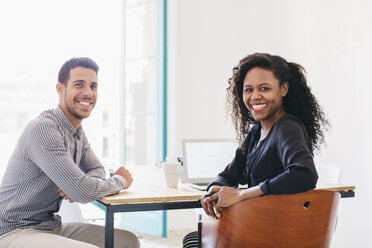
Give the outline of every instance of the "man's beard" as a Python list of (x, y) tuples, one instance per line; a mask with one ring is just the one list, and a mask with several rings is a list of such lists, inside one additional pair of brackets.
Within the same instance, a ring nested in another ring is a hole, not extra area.
[[(86, 116), (86, 117), (81, 115), (77, 113), (71, 105), (69, 105), (68, 100), (65, 94), (65, 105), (68, 112), (76, 118), (80, 120), (82, 120), (87, 117), (90, 115)], [(74, 99), (73, 101), (75, 101)]]

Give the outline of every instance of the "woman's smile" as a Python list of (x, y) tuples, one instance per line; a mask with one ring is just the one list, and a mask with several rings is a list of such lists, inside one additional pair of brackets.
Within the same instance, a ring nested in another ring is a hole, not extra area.
[(267, 104), (253, 104), (252, 103), (251, 108), (254, 112), (260, 112), (264, 110), (265, 108), (266, 110)]

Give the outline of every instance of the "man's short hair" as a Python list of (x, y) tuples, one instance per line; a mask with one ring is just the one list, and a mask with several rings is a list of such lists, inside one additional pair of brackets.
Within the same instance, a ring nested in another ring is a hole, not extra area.
[(90, 69), (92, 69), (97, 73), (99, 68), (97, 64), (91, 59), (87, 57), (78, 57), (76, 58), (72, 58), (65, 62), (61, 68), (58, 75), (58, 82), (62, 83), (66, 85), (69, 79), (70, 74), (70, 70), (71, 70), (77, 67), (82, 67)]

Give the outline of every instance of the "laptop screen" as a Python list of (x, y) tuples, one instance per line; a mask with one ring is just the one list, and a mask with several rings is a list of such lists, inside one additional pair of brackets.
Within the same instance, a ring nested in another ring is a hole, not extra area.
[(208, 183), (216, 178), (219, 173), (231, 162), (234, 157), (236, 148), (239, 146), (233, 139), (223, 139), (195, 140), (189, 139), (191, 140), (183, 140), (184, 171), (185, 175), (185, 181), (193, 183)]

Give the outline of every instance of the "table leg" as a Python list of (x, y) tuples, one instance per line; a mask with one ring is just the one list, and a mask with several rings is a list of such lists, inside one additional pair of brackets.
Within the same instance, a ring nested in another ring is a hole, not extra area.
[(111, 209), (110, 206), (106, 206), (105, 226), (105, 248), (114, 248), (114, 213)]
[(339, 191), (340, 195), (341, 193), (341, 198), (350, 198), (355, 197), (355, 192), (353, 190), (349, 190), (347, 191)]

